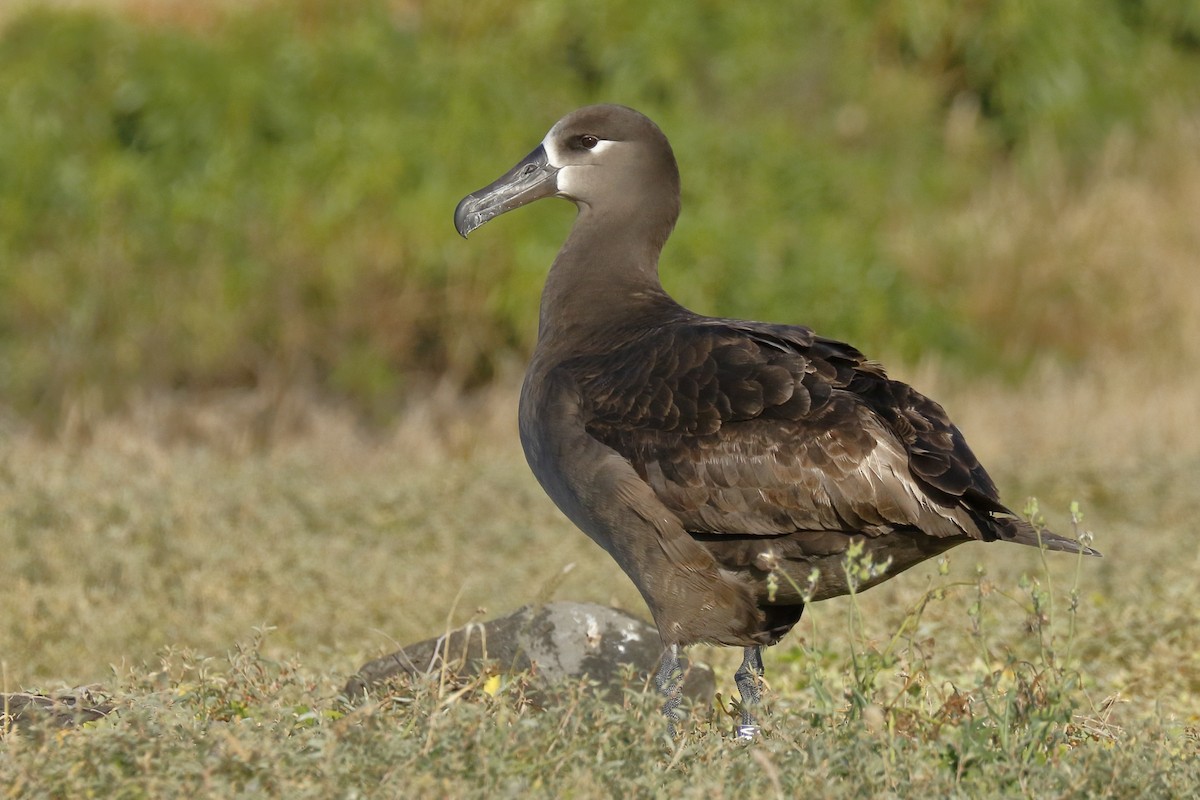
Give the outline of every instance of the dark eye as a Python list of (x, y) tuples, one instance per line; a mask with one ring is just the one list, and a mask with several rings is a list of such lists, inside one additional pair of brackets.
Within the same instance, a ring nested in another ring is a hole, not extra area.
[(595, 148), (599, 142), (599, 140), (595, 135), (586, 134), (579, 137), (579, 142), (582, 147), (589, 150)]

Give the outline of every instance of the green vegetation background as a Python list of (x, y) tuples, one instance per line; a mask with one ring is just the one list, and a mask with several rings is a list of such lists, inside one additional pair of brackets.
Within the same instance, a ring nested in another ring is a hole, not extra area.
[(450, 223), (457, 199), (498, 175), (532, 147), (561, 114), (584, 103), (613, 100), (638, 107), (660, 123), (674, 143), (684, 176), (684, 215), (665, 257), (664, 282), (682, 301), (706, 313), (805, 323), (878, 355), (914, 360), (929, 354), (972, 369), (1019, 375), (1035, 351), (1069, 362), (1098, 327), (1054, 324), (1074, 300), (1069, 277), (1032, 312), (1026, 290), (1014, 281), (985, 309), (966, 301), (975, 285), (973, 266), (939, 223), (1000, 169), (1030, 182), (1085, 179), (1114, 135), (1140, 140), (1158, 121), (1197, 107), (1200, 84), (1200, 5), (1162, 0), (1069, 0), (962, 4), (948, 0), (760, 3), (531, 2), (343, 3), (311, 0), (224, 12), (200, 24), (160, 24), (98, 12), (32, 10), (7, 19), (0, 36), (0, 405), (51, 422), (82, 396), (111, 407), (141, 389), (303, 385), (348, 400), (370, 416), (385, 414), (431, 377), (468, 387), (486, 382), (530, 348), (541, 279), (573, 216), (567, 204), (542, 204), (460, 241)]

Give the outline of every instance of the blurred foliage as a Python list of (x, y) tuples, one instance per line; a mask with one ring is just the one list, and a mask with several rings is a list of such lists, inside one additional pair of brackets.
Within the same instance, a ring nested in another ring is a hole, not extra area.
[(1114, 130), (1136, 137), (1156, 114), (1195, 110), (1200, 62), (1200, 15), (1196, 5), (1158, 0), (1055, 0), (1041, 3), (899, 0), (758, 4), (463, 0), (351, 3), (309, 0), (223, 12), (213, 25), (188, 25), (94, 12), (32, 9), (9, 19), (0, 32), (0, 403), (51, 420), (80, 395), (115, 401), (140, 388), (303, 384), (349, 399), (370, 414), (387, 413), (421, 377), (442, 376), (461, 386), (479, 385), (532, 345), (540, 281), (573, 216), (566, 204), (543, 204), (487, 227), (465, 245), (454, 234), (450, 216), (458, 199), (508, 168), (565, 111), (593, 101), (618, 101), (648, 112), (672, 138), (684, 174), (684, 215), (665, 257), (664, 282), (683, 302), (707, 313), (805, 323), (871, 351), (911, 358), (930, 352), (985, 370), (1014, 367), (992, 355), (1005, 329), (978, 326), (962, 308), (945, 308), (936, 278), (906, 269), (888, 244), (895, 231), (932, 224), (1005, 164), (1037, 174), (1046, 147), (1063, 158), (1068, 174), (1085, 175)]

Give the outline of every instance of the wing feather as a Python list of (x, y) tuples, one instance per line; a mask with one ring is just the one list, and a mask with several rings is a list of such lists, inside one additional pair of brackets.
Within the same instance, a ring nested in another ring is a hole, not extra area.
[(782, 535), (799, 532), (839, 531), (877, 535), (901, 528), (916, 529), (935, 537), (997, 538), (989, 514), (1009, 513), (999, 502), (995, 487), (941, 407), (903, 383), (890, 380), (882, 368), (848, 345), (817, 337), (807, 328), (696, 318), (649, 331), (621, 350), (576, 358), (566, 364), (585, 399), (587, 432), (627, 459), (664, 505), (694, 534)]

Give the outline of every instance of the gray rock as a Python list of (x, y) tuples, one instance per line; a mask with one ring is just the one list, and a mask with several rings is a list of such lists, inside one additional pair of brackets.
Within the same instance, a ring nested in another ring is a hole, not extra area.
[[(606, 695), (619, 697), (630, 666), (636, 675), (649, 677), (657, 670), (662, 648), (656, 628), (618, 609), (586, 603), (557, 602), (535, 607), (526, 606), (505, 617), (470, 624), (439, 637), (418, 642), (364, 665), (345, 687), (347, 697), (356, 698), (365, 695), (369, 689), (396, 675), (434, 674), (443, 669), (459, 678), (476, 677), (485, 665), (493, 665), (506, 673), (531, 671), (537, 685), (545, 687), (586, 676), (595, 681)], [(716, 686), (711, 670), (705, 665), (690, 665), (684, 660), (684, 695), (699, 703), (710, 703)]]

